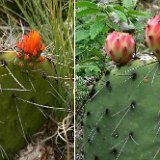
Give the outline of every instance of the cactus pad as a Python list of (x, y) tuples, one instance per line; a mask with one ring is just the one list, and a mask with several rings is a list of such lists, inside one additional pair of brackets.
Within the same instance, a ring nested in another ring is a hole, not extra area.
[(159, 101), (160, 79), (160, 65), (157, 61), (151, 60), (135, 60), (125, 66), (121, 67), (117, 67), (111, 70), (109, 74), (105, 75), (95, 88), (95, 93), (86, 106), (86, 110), (84, 122), (84, 150), (85, 160), (125, 160), (123, 159), (132, 160), (159, 160), (160, 154), (160, 105)]
[[(14, 52), (12, 53), (5, 53), (0, 55), (0, 129), (0, 149), (2, 154), (0, 154), (0, 160), (7, 159), (13, 159), (13, 154), (19, 149), (24, 146), (25, 143), (29, 142), (30, 136), (38, 130), (42, 125), (47, 118), (47, 115), (55, 112), (59, 108), (55, 108), (58, 106), (54, 97), (58, 97), (56, 90), (56, 81), (51, 78), (47, 78), (54, 75), (54, 70), (52, 64), (52, 62), (46, 59), (45, 61), (35, 68), (29, 71), (24, 69), (17, 65), (14, 61)], [(61, 112), (56, 112), (57, 117), (61, 115)]]

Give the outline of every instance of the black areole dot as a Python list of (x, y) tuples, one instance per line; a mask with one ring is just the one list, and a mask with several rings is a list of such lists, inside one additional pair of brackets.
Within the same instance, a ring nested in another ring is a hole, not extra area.
[(95, 93), (96, 92), (94, 88), (93, 88), (89, 94), (90, 99)]
[(107, 81), (106, 84), (106, 86), (110, 92), (112, 89), (110, 82), (111, 81)]
[(98, 127), (96, 127), (97, 133), (100, 133), (100, 128)]
[(109, 111), (108, 107), (105, 111), (105, 114), (108, 115)]
[(119, 136), (118, 132), (114, 130), (111, 135), (115, 138), (118, 138)]
[(17, 95), (14, 93), (11, 95), (13, 99), (17, 98)]
[(47, 74), (43, 72), (42, 77), (43, 79), (47, 79)]
[(98, 156), (96, 156), (95, 155), (94, 160), (99, 160)]
[(91, 114), (88, 110), (87, 115), (88, 116), (92, 115)]
[(6, 68), (7, 64), (6, 60), (1, 60), (1, 64), (4, 68), (5, 66)]
[(129, 134), (129, 136), (131, 139), (134, 135), (135, 134), (131, 131)]
[(89, 137), (87, 140), (90, 144), (91, 140)]
[(130, 107), (133, 111), (134, 110), (136, 105), (135, 101), (132, 101), (130, 105)]
[(117, 155), (118, 151), (116, 148), (113, 148), (111, 151), (112, 154)]
[(107, 81), (106, 84), (107, 87), (110, 86), (110, 81)]
[(105, 75), (106, 76), (110, 74), (110, 71), (108, 70), (106, 70)]
[(137, 73), (133, 72), (135, 73), (132, 73), (131, 78), (133, 80), (135, 80), (137, 77)]

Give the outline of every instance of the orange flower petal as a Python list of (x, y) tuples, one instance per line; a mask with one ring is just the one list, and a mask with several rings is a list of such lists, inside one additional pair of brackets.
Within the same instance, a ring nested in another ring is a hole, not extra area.
[(41, 45), (41, 38), (40, 34), (36, 31), (32, 30), (34, 31), (29, 31), (31, 32), (27, 35), (23, 35), (22, 38), (22, 40), (16, 43), (16, 45), (18, 48), (23, 50), (24, 51), (26, 55), (24, 56), (25, 60), (28, 60), (29, 56), (28, 54), (33, 55), (35, 58), (39, 52), (44, 50), (46, 47), (46, 45), (44, 44)]
[(33, 52), (33, 56), (36, 57), (37, 53), (37, 50), (34, 50)]
[(19, 49), (20, 49), (24, 48), (21, 46), (23, 45), (22, 42), (17, 42), (16, 45)]

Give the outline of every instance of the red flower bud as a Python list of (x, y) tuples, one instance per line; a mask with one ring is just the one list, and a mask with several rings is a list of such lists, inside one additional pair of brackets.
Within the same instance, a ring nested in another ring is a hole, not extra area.
[(45, 59), (45, 57), (44, 56), (40, 56), (38, 59), (39, 62), (43, 62)]
[(30, 67), (33, 67), (33, 63), (31, 61), (29, 64)]
[(133, 38), (130, 34), (121, 32), (113, 31), (115, 32), (113, 32), (109, 34), (108, 35), (106, 39), (106, 42), (105, 49), (109, 57), (114, 61), (120, 64), (127, 64), (132, 58), (132, 56), (135, 50), (135, 42)]
[(26, 61), (28, 61), (30, 57), (28, 56), (30, 55), (25, 54), (25, 57), (24, 57)]
[(19, 63), (19, 67), (23, 68), (24, 66), (24, 64), (23, 63)]
[(21, 54), (20, 53), (16, 53), (16, 58), (20, 58), (21, 56)]
[(148, 21), (148, 24), (146, 28), (145, 29), (145, 39), (148, 46), (152, 53), (156, 56), (159, 61), (160, 61), (160, 51), (159, 53), (160, 49), (160, 16), (158, 15), (156, 16), (155, 16)]

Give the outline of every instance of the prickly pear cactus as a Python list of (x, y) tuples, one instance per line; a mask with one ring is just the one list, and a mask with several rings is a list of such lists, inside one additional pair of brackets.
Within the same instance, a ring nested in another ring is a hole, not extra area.
[(86, 109), (84, 121), (84, 150), (85, 160), (159, 160), (160, 154), (160, 100), (159, 96), (160, 86), (160, 64), (155, 60), (135, 60), (125, 66), (121, 67), (116, 67), (106, 74), (102, 79), (97, 85), (94, 90), (94, 94), (87, 104)]
[(55, 114), (59, 118), (62, 112), (57, 112), (58, 110), (63, 111), (66, 109), (55, 108), (58, 107), (55, 98), (57, 96), (56, 87), (56, 82), (51, 78), (54, 74), (53, 66), (51, 61), (47, 59), (42, 63), (39, 64), (30, 70), (25, 69), (20, 67), (17, 63), (17, 59), (15, 59), (15, 52), (9, 53), (4, 53), (0, 55), (0, 150), (2, 154), (0, 154), (0, 160), (7, 159), (13, 159), (13, 154), (19, 149), (26, 143), (30, 141), (30, 136), (38, 130), (42, 125), (47, 118), (48, 113), (49, 114), (57, 113)]

